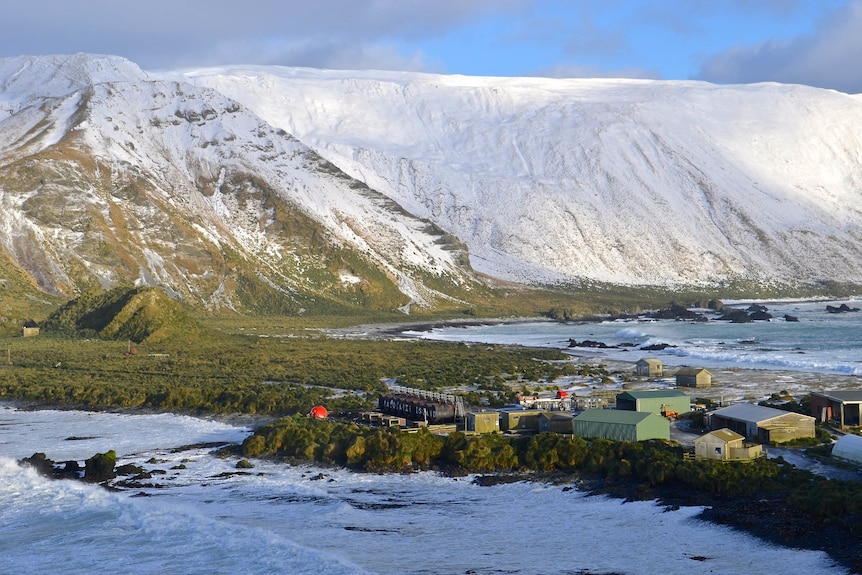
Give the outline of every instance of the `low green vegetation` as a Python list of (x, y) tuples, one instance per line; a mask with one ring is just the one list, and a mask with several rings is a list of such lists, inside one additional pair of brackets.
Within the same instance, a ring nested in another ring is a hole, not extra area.
[(324, 337), (283, 338), (213, 335), (187, 343), (159, 342), (154, 344), (95, 339), (83, 340), (42, 335), (32, 338), (0, 338), (6, 357), (0, 356), (0, 398), (88, 408), (132, 408), (177, 409), (221, 413), (260, 413), (281, 415), (307, 412), (314, 404), (325, 403), (330, 410), (366, 408), (386, 387), (383, 378), (402, 385), (432, 390), (463, 387), (473, 401), (511, 401), (515, 395), (511, 386), (491, 384), (504, 379), (550, 380), (573, 373), (602, 373), (596, 368), (585, 370), (567, 362), (548, 361), (564, 359), (556, 351), (415, 341), (336, 340)]
[(227, 329), (210, 329), (203, 326), (157, 289), (134, 288), (89, 294), (63, 306), (42, 323), (39, 337), (8, 336), (0, 339), (0, 398), (87, 408), (143, 408), (224, 413), (235, 412), (280, 415), (306, 412), (318, 402), (333, 410), (361, 409), (376, 401), (377, 393), (387, 389), (384, 380), (406, 386), (432, 390), (460, 388), (469, 402), (497, 404), (512, 401), (519, 380), (554, 382), (556, 378), (577, 373), (602, 378), (604, 370), (574, 366), (557, 350), (415, 341), (335, 339), (323, 336), (319, 330), (282, 329), (273, 322), (260, 329), (245, 329), (235, 322)]

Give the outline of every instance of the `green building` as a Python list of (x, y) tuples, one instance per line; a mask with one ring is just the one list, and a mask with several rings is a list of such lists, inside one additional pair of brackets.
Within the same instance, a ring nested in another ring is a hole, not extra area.
[(466, 430), (470, 432), (481, 433), (491, 433), (500, 431), (500, 420), (498, 412), (494, 411), (488, 411), (486, 412), (470, 412), (466, 414)]
[(620, 393), (616, 397), (616, 410), (623, 410), (645, 412), (661, 415), (666, 411), (673, 411), (679, 414), (690, 412), (690, 399), (684, 392), (674, 389), (666, 390), (634, 391)]
[(653, 413), (607, 409), (592, 409), (583, 412), (572, 420), (573, 430), (574, 435), (589, 438), (600, 438), (612, 440), (633, 442), (650, 439), (670, 439), (670, 425), (667, 419)]

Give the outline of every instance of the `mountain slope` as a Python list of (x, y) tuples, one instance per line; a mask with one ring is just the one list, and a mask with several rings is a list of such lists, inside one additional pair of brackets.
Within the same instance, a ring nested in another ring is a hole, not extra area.
[(52, 301), (119, 285), (158, 286), (173, 297), (201, 308), (272, 314), (354, 309), (465, 308), (487, 297), (489, 283), (503, 280), (523, 284), (659, 286), (790, 285), (804, 287), (821, 282), (862, 283), (862, 98), (836, 92), (776, 84), (721, 86), (692, 82), (478, 78), (385, 72), (344, 72), (267, 67), (146, 72), (120, 57), (83, 55), (7, 58), (0, 63), (0, 296), (26, 294), (44, 309)]
[(0, 135), (0, 246), (48, 293), (70, 296), (97, 285), (106, 288), (129, 282), (162, 287), (169, 293), (196, 305), (270, 312), (297, 312), (325, 301), (390, 309), (412, 302), (427, 305), (450, 297), (421, 283), (423, 273), (459, 293), (471, 282), (457, 246), (429, 221), (414, 217), (388, 198), (349, 177), (281, 129), (274, 128), (236, 102), (212, 90), (168, 80), (158, 80), (119, 58), (80, 55), (73, 57), (16, 58), (0, 62)]
[(593, 280), (612, 283), (661, 285), (694, 284), (712, 285), (733, 280), (784, 284), (836, 279), (858, 283), (862, 280), (862, 101), (859, 97), (806, 87), (773, 84), (722, 86), (693, 82), (479, 78), (381, 72), (346, 72), (268, 67), (245, 67), (186, 71), (185, 77), (196, 84), (210, 86), (248, 106), (271, 124), (289, 131), (352, 176), (389, 195), (413, 213), (431, 219), (467, 243), (474, 268), (494, 276), (521, 282)]

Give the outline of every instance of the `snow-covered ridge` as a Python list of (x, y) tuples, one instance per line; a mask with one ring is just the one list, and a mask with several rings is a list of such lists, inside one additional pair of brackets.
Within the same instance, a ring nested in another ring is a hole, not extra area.
[(352, 72), (266, 67), (231, 68), (186, 71), (189, 81), (219, 89), (317, 149), (345, 171), (395, 198), (415, 214), (430, 218), (468, 243), (475, 269), (518, 281), (587, 278), (619, 283), (711, 282), (738, 277), (802, 281), (828, 278), (861, 279), (859, 265), (862, 105), (859, 97), (801, 86), (772, 84), (721, 86), (706, 83), (600, 79), (480, 78), (387, 72)]

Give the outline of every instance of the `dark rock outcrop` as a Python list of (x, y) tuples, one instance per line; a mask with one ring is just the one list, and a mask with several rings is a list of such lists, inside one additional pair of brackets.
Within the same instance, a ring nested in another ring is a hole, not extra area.
[(772, 315), (765, 311), (758, 310), (750, 313), (749, 316), (753, 321), (768, 321), (774, 318)]
[(847, 305), (843, 303), (839, 306), (826, 305), (826, 311), (830, 313), (858, 312), (861, 308), (852, 308)]
[(643, 351), (661, 351), (670, 347), (670, 348), (677, 347), (672, 345), (664, 343), (657, 344), (653, 344), (645, 346), (638, 348)]
[(723, 315), (716, 319), (724, 321), (729, 321), (732, 323), (750, 323), (754, 321), (745, 310), (724, 307)]
[(131, 464), (123, 464), (125, 465), (118, 466), (115, 471), (117, 475), (128, 476), (140, 474), (144, 472), (144, 468)]
[(29, 457), (19, 460), (19, 464), (29, 466), (35, 469), (38, 474), (45, 476), (54, 476), (54, 462), (46, 457), (46, 453), (38, 452)]
[(99, 483), (112, 479), (116, 476), (114, 469), (116, 462), (116, 455), (115, 451), (111, 450), (101, 454), (97, 454), (86, 460), (85, 466), (84, 481)]
[(614, 346), (609, 346), (603, 342), (590, 340), (584, 340), (580, 342), (570, 338), (569, 343), (569, 347), (585, 347), (590, 348), (609, 349)]
[(707, 317), (702, 314), (689, 309), (680, 305), (674, 304), (667, 308), (645, 314), (645, 317), (653, 319), (670, 319), (690, 321), (707, 321)]

